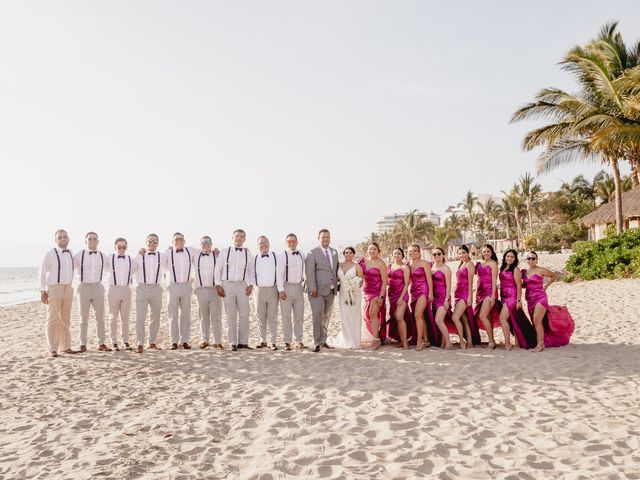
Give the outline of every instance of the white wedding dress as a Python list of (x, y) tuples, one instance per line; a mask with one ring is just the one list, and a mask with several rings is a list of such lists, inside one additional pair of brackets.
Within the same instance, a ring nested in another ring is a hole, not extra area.
[(341, 265), (338, 271), (338, 276), (340, 283), (340, 289), (338, 298), (339, 302), (341, 323), (341, 330), (337, 337), (330, 338), (326, 341), (331, 345), (337, 348), (352, 349), (357, 349), (361, 348), (362, 343), (371, 342), (374, 337), (366, 328), (362, 314), (362, 290), (361, 292), (362, 279), (356, 275), (356, 266), (354, 265), (344, 273)]

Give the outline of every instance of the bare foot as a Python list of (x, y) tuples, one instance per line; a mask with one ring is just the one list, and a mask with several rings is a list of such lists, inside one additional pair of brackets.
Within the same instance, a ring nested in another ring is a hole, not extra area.
[(492, 350), (496, 348), (496, 346), (494, 342), (490, 341), (487, 346), (488, 349)]
[(534, 349), (533, 348), (533, 352), (542, 352), (544, 349), (544, 343), (538, 343)]
[(379, 338), (374, 338), (374, 339), (372, 343), (372, 348), (373, 350), (377, 350), (381, 345), (381, 342)]
[(444, 347), (442, 347), (446, 350), (452, 350), (453, 347), (451, 343), (445, 343)]
[(409, 348), (408, 342), (404, 341), (406, 342), (403, 342), (402, 346), (403, 350), (408, 350)]
[(418, 342), (416, 345), (416, 351), (422, 351), (424, 347), (424, 343), (422, 342)]
[(510, 344), (512, 343), (505, 343), (505, 350), (508, 351), (512, 350), (513, 348), (514, 347)]

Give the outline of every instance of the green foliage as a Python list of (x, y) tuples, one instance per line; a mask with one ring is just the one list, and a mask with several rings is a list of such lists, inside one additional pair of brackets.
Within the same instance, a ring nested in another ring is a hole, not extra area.
[(533, 236), (527, 236), (524, 241), (525, 247), (525, 248), (529, 250), (533, 250), (537, 248), (538, 246), (537, 238)]
[(539, 230), (538, 235), (539, 249), (543, 251), (557, 252), (572, 245), (577, 241), (584, 239), (587, 235), (587, 230), (582, 228), (574, 221), (557, 224), (546, 224)]
[(605, 229), (605, 230), (604, 234), (606, 238), (610, 238), (616, 235), (617, 234), (616, 227), (614, 224), (609, 224)]
[(609, 278), (640, 277), (640, 229), (630, 229), (618, 235), (614, 235), (598, 241), (578, 242), (573, 244), (574, 254), (570, 256), (566, 266), (567, 270), (573, 274), (585, 280), (591, 280), (601, 278)]

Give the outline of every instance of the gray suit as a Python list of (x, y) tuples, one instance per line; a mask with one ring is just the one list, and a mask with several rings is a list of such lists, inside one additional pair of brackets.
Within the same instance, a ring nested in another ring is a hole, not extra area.
[[(306, 290), (309, 295), (309, 301), (311, 306), (313, 322), (314, 340), (315, 345), (321, 345), (326, 343), (328, 326), (331, 317), (332, 309), (337, 288), (338, 279), (337, 274), (339, 266), (337, 250), (329, 247), (332, 262), (330, 263), (325, 253), (321, 247), (316, 247), (309, 252), (305, 260), (306, 282)], [(316, 297), (311, 296), (312, 290), (317, 290), (318, 294)]]

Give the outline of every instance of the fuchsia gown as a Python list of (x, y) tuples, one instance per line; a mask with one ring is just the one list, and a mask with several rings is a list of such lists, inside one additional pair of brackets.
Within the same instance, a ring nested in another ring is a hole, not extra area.
[[(456, 287), (454, 293), (454, 307), (461, 301), (467, 302), (469, 297), (468, 270), (466, 266), (465, 267), (459, 268), (456, 273)], [(474, 313), (472, 304), (466, 304), (466, 313), (471, 333), (472, 338), (466, 340), (471, 342), (474, 345), (479, 345), (481, 342), (478, 326)]]
[[(404, 271), (400, 268), (393, 270), (391, 264), (388, 268), (388, 289), (389, 307), (388, 330), (389, 337), (394, 339), (400, 341), (400, 337), (397, 322), (395, 317), (395, 313), (400, 296), (404, 287)], [(405, 309), (404, 319), (407, 327), (407, 339), (411, 336), (410, 326), (411, 324), (411, 313), (408, 308), (409, 304), (409, 296), (408, 289), (403, 299), (407, 306)]]
[[(442, 340), (442, 335), (435, 321), (437, 309), (444, 306), (447, 297), (446, 278), (444, 272), (437, 270), (432, 270), (432, 276), (434, 295), (434, 300), (432, 303), (432, 314), (430, 318), (431, 326), (430, 330), (428, 332), (432, 333), (433, 338), (430, 337), (430, 342), (436, 346), (441, 346)], [(454, 325), (451, 320), (451, 307), (445, 312), (445, 324), (449, 332), (454, 334), (458, 333)]]
[(511, 332), (517, 339), (520, 348), (530, 348), (536, 346), (536, 337), (535, 330), (523, 310), (516, 308), (517, 300), (517, 285), (512, 271), (503, 271), (499, 273), (500, 285), (500, 296), (502, 305), (507, 307), (509, 312), (509, 323)]
[[(480, 328), (485, 329), (482, 323), (479, 319), (479, 313), (484, 299), (491, 297), (492, 291), (492, 278), (491, 265), (483, 266), (481, 262), (476, 262), (476, 272), (478, 276), (478, 281), (476, 295), (476, 305), (474, 311), (474, 316), (478, 319), (477, 323)], [(500, 310), (499, 301), (496, 301), (489, 315), (489, 316), (494, 328), (500, 327), (499, 312)]]
[[(367, 330), (376, 337), (372, 329), (370, 314), (370, 308), (372, 301), (380, 296), (382, 285), (382, 276), (380, 270), (376, 267), (369, 269), (366, 268), (366, 261), (363, 257), (358, 262), (362, 268), (364, 277), (363, 290), (365, 302), (364, 309), (364, 317)], [(385, 340), (387, 334), (386, 329), (386, 299), (384, 299), (378, 313), (379, 331), (379, 337), (381, 341)]]
[(550, 306), (544, 286), (544, 280), (542, 276), (535, 274), (529, 278), (527, 275), (527, 270), (523, 268), (522, 272), (523, 284), (526, 289), (525, 296), (530, 317), (533, 319), (535, 306), (539, 303), (545, 307), (546, 311), (543, 321), (544, 335), (544, 343), (545, 347), (557, 347), (567, 345), (575, 328), (575, 323), (568, 310), (565, 306)]
[(429, 290), (428, 289), (428, 283), (425, 271), (423, 267), (419, 267), (411, 272), (411, 283), (409, 291), (410, 295), (410, 308), (412, 316), (411, 325), (407, 327), (408, 333), (412, 340), (411, 343), (416, 345), (417, 341), (417, 321), (426, 321), (427, 337), (430, 341), (434, 334), (430, 333), (432, 321), (431, 323), (432, 311), (428, 302), (424, 313), (425, 317), (422, 319), (415, 319), (415, 309), (418, 299), (423, 296), (428, 299)]

